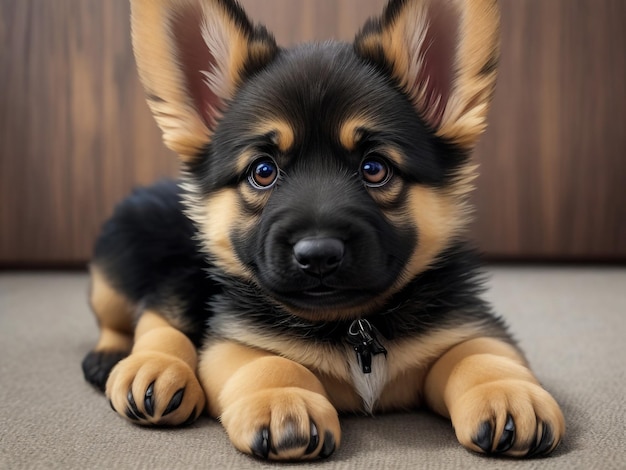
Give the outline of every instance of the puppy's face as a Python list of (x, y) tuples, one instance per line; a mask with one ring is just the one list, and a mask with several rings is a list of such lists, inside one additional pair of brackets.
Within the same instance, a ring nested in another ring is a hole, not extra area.
[[(443, 195), (451, 177), (445, 146), (428, 130), (405, 95), (387, 77), (357, 57), (349, 45), (308, 46), (280, 53), (269, 66), (242, 86), (217, 127), (209, 150), (193, 173), (200, 190), (200, 209), (194, 212), (208, 234), (205, 245), (217, 263), (232, 274), (252, 279), (274, 298), (296, 312), (314, 317), (365, 312), (410, 278), (446, 244), (460, 217), (457, 206)], [(420, 225), (420, 213), (427, 214), (436, 226)], [(212, 233), (220, 224), (220, 235)]]
[[(179, 66), (168, 63), (158, 71), (143, 58), (152, 50), (142, 43), (151, 6), (139, 2), (133, 6), (134, 38), (140, 71), (150, 97), (149, 102), (165, 134), (165, 141), (182, 156), (187, 176), (189, 214), (200, 227), (203, 247), (217, 267), (225, 274), (255, 283), (273, 299), (293, 313), (311, 319), (328, 320), (358, 316), (372, 311), (435, 261), (465, 225), (466, 197), (472, 175), (466, 159), (481, 127), (494, 76), (493, 70), (463, 72), (462, 61), (455, 55), (461, 46), (448, 38), (437, 40), (448, 28), (456, 28), (456, 37), (470, 36), (461, 18), (472, 18), (476, 4), (489, 13), (489, 1), (469, 2), (435, 7), (428, 1), (392, 1), (381, 19), (368, 23), (352, 45), (332, 43), (279, 50), (265, 29), (254, 29), (236, 3), (221, 1), (188, 1), (176, 5), (179, 11), (163, 16), (165, 40)], [(479, 58), (487, 64), (497, 51), (493, 40)], [(194, 32), (193, 20), (205, 17)], [(179, 89), (170, 85), (174, 78), (181, 80)], [(166, 68), (173, 70), (167, 81), (163, 76)], [(464, 79), (469, 90), (461, 92)], [(437, 22), (427, 19), (436, 12)]]

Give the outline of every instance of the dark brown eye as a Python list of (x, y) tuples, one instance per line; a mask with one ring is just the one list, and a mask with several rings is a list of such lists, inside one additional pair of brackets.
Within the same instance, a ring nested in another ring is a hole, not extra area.
[(264, 157), (264, 158), (257, 160), (251, 167), (248, 179), (251, 185), (259, 189), (267, 189), (274, 185), (279, 175), (279, 169), (275, 162), (270, 157)]
[(391, 169), (387, 163), (380, 158), (374, 157), (371, 158), (367, 157), (361, 164), (361, 172), (364, 182), (371, 187), (378, 187), (382, 186), (388, 182), (391, 176)]

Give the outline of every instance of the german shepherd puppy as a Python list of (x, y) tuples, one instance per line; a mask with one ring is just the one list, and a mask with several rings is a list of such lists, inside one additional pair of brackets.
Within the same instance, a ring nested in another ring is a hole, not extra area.
[(425, 406), (450, 419), (460, 443), (472, 451), (518, 457), (548, 454), (560, 443), (565, 421), (557, 403), (540, 385), (503, 323), (481, 298), (479, 263), (462, 235), (469, 219), (468, 195), (476, 172), (469, 155), (483, 129), (496, 78), (499, 16), (495, 0), (391, 0), (380, 18), (368, 21), (352, 44), (332, 42), (281, 49), (264, 26), (254, 26), (234, 0), (132, 0), (132, 36), (139, 74), (166, 145), (180, 156), (183, 172), (182, 182), (162, 182), (134, 193), (118, 207), (97, 242), (91, 269), (91, 303), (101, 330), (99, 342), (82, 363), (86, 379), (104, 390), (117, 414), (142, 425), (180, 425), (194, 421), (204, 410), (220, 420), (236, 449), (265, 459), (288, 460), (328, 457), (342, 442), (338, 412), (372, 413)]

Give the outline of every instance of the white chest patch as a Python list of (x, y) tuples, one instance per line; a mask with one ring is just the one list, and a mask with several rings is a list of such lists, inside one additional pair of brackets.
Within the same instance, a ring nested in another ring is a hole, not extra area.
[(364, 411), (371, 414), (388, 380), (387, 351), (381, 342), (381, 336), (367, 319), (357, 319), (349, 326), (347, 340), (352, 346), (352, 353), (349, 357), (348, 361), (353, 387), (362, 399)]
[(350, 347), (347, 352), (349, 359), (349, 364), (352, 383), (356, 391), (363, 400), (363, 408), (367, 413), (372, 414), (374, 407), (380, 396), (388, 380), (388, 371), (387, 360), (385, 354), (378, 354), (372, 357), (371, 364), (371, 373), (364, 373), (361, 365), (354, 350)]

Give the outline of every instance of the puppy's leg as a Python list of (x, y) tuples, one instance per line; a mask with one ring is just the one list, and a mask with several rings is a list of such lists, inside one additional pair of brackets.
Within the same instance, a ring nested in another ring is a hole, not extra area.
[(106, 382), (111, 370), (118, 362), (129, 354), (132, 344), (133, 323), (132, 319), (133, 305), (109, 283), (96, 266), (92, 265), (90, 270), (91, 274), (90, 303), (97, 319), (100, 330), (100, 334), (98, 342), (94, 349), (85, 357), (82, 363), (83, 372), (86, 380), (104, 391)]
[(195, 346), (182, 332), (173, 327), (157, 312), (145, 311), (140, 318), (135, 331), (135, 342), (130, 355), (118, 363), (112, 370), (106, 385), (106, 393), (114, 410), (131, 421), (145, 425), (178, 425), (193, 422), (201, 413), (205, 404), (205, 396), (196, 376), (197, 356)]
[(209, 411), (214, 417), (219, 417), (235, 447), (241, 451), (264, 459), (283, 460), (310, 459), (329, 456), (340, 443), (340, 428), (337, 413), (327, 398), (323, 385), (311, 371), (299, 364), (284, 358), (227, 341), (222, 341), (208, 347), (201, 355), (199, 375), (207, 396)]
[(425, 397), (432, 409), (444, 416), (450, 417), (458, 439), (464, 446), (473, 451), (519, 457), (540, 455), (549, 453), (558, 445), (565, 431), (564, 418), (558, 405), (549, 393), (543, 389), (526, 365), (525, 361), (514, 347), (500, 340), (489, 338), (479, 338), (459, 344), (447, 352), (434, 364), (425, 382)]

